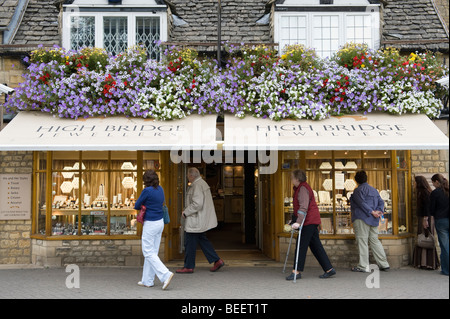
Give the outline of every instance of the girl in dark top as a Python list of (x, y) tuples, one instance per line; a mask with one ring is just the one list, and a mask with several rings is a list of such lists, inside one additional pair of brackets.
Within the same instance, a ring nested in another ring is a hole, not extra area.
[[(429, 224), (430, 227), (426, 228), (423, 227), (423, 220), (426, 216), (428, 220), (430, 200), (430, 195), (432, 190), (427, 180), (424, 176), (415, 176), (416, 196), (416, 209), (418, 221), (418, 227), (417, 234), (426, 233), (427, 236), (430, 231), (434, 237), (435, 233), (435, 226), (434, 217), (430, 217)], [(422, 248), (416, 245), (413, 256), (413, 265), (418, 268), (434, 270), (440, 267), (436, 247), (430, 249)]]
[(449, 184), (447, 179), (441, 174), (435, 174), (432, 178), (433, 185), (436, 189), (430, 194), (430, 207), (428, 217), (425, 217), (423, 224), (424, 228), (428, 227), (432, 216), (433, 216), (435, 220), (436, 230), (441, 250), (441, 274), (448, 276), (449, 274)]

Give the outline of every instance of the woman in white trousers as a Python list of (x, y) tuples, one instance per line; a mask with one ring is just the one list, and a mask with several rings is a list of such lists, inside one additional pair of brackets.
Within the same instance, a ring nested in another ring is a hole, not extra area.
[(158, 255), (160, 246), (162, 233), (164, 228), (163, 214), (163, 205), (165, 201), (164, 191), (160, 185), (158, 175), (152, 170), (144, 173), (143, 180), (146, 187), (141, 194), (135, 205), (135, 210), (140, 210), (143, 205), (146, 209), (144, 220), (142, 239), (142, 247), (143, 255), (145, 259), (142, 278), (138, 285), (146, 287), (153, 287), (155, 275), (163, 284), (163, 291), (169, 286), (174, 274), (163, 264)]
[(160, 246), (162, 233), (164, 228), (164, 223), (162, 219), (158, 221), (146, 221), (144, 222), (142, 238), (142, 249), (145, 259), (141, 283), (143, 286), (150, 287), (154, 286), (155, 274), (163, 284), (164, 282), (163, 289), (167, 289), (166, 284), (173, 277), (173, 273), (169, 271), (167, 267), (163, 264), (158, 255)]

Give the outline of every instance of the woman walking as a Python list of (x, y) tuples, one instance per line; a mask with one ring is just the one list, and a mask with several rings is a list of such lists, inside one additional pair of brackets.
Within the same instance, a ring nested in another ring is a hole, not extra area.
[[(415, 176), (416, 196), (416, 207), (418, 222), (418, 226), (417, 235), (421, 234), (425, 232), (426, 236), (430, 233), (435, 237), (435, 226), (434, 217), (428, 217), (430, 205), (430, 197), (432, 190), (427, 180), (424, 176)], [(417, 268), (433, 270), (438, 269), (440, 265), (437, 253), (436, 247), (427, 249), (428, 248), (422, 248), (416, 245), (413, 256), (413, 265)], [(428, 220), (429, 228), (424, 228), (423, 223), (425, 216)]]
[[(325, 273), (319, 277), (324, 279), (333, 276), (336, 272), (331, 263), (320, 241), (318, 228), (321, 223), (320, 214), (317, 204), (315, 200), (313, 191), (307, 182), (306, 172), (302, 170), (297, 170), (292, 173), (291, 178), (294, 188), (293, 202), (294, 206), (293, 222), (292, 229), (299, 229), (303, 221), (303, 227), (300, 238), (297, 239), (296, 253), (299, 250), (299, 254), (294, 257), (294, 268), (291, 274), (285, 280), (289, 280), (300, 279), (304, 268), (308, 246), (318, 261)], [(297, 248), (300, 243), (300, 249)], [(298, 263), (297, 268), (295, 263)], [(296, 273), (296, 267), (298, 271)]]
[(448, 276), (449, 274), (449, 181), (440, 174), (436, 174), (431, 177), (433, 185), (436, 189), (430, 194), (430, 209), (427, 217), (424, 218), (423, 225), (424, 228), (428, 228), (431, 221), (431, 217), (434, 217), (436, 230), (441, 250), (441, 274)]
[(145, 187), (135, 205), (135, 210), (140, 210), (142, 206), (146, 207), (142, 236), (142, 249), (145, 259), (142, 278), (138, 285), (146, 287), (153, 287), (155, 274), (163, 284), (163, 291), (169, 286), (174, 274), (168, 270), (166, 266), (161, 261), (158, 255), (159, 251), (162, 233), (164, 228), (163, 213), (163, 205), (165, 201), (164, 190), (159, 184), (159, 176), (152, 170), (148, 170), (143, 176), (143, 180)]

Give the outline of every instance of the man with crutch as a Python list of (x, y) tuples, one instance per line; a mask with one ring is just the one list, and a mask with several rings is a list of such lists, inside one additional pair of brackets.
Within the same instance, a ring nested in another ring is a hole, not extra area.
[(294, 188), (293, 204), (294, 208), (293, 221), (295, 221), (292, 226), (293, 230), (299, 230), (296, 246), (296, 254), (294, 260), (294, 267), (292, 273), (285, 279), (295, 281), (301, 278), (301, 271), (303, 273), (308, 246), (321, 266), (325, 273), (318, 277), (324, 279), (334, 276), (336, 272), (331, 263), (320, 241), (318, 228), (321, 223), (320, 214), (317, 204), (315, 200), (313, 191), (307, 182), (306, 173), (302, 170), (297, 170), (292, 173), (291, 178)]

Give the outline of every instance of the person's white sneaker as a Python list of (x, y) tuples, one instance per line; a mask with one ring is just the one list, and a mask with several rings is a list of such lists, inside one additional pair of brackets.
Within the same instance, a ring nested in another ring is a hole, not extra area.
[(138, 285), (143, 287), (150, 288), (154, 286), (154, 285), (149, 286), (145, 285), (140, 281), (139, 280)]
[(168, 286), (169, 286), (172, 279), (174, 275), (172, 272), (169, 277), (164, 283), (162, 289), (162, 290), (166, 290)]

